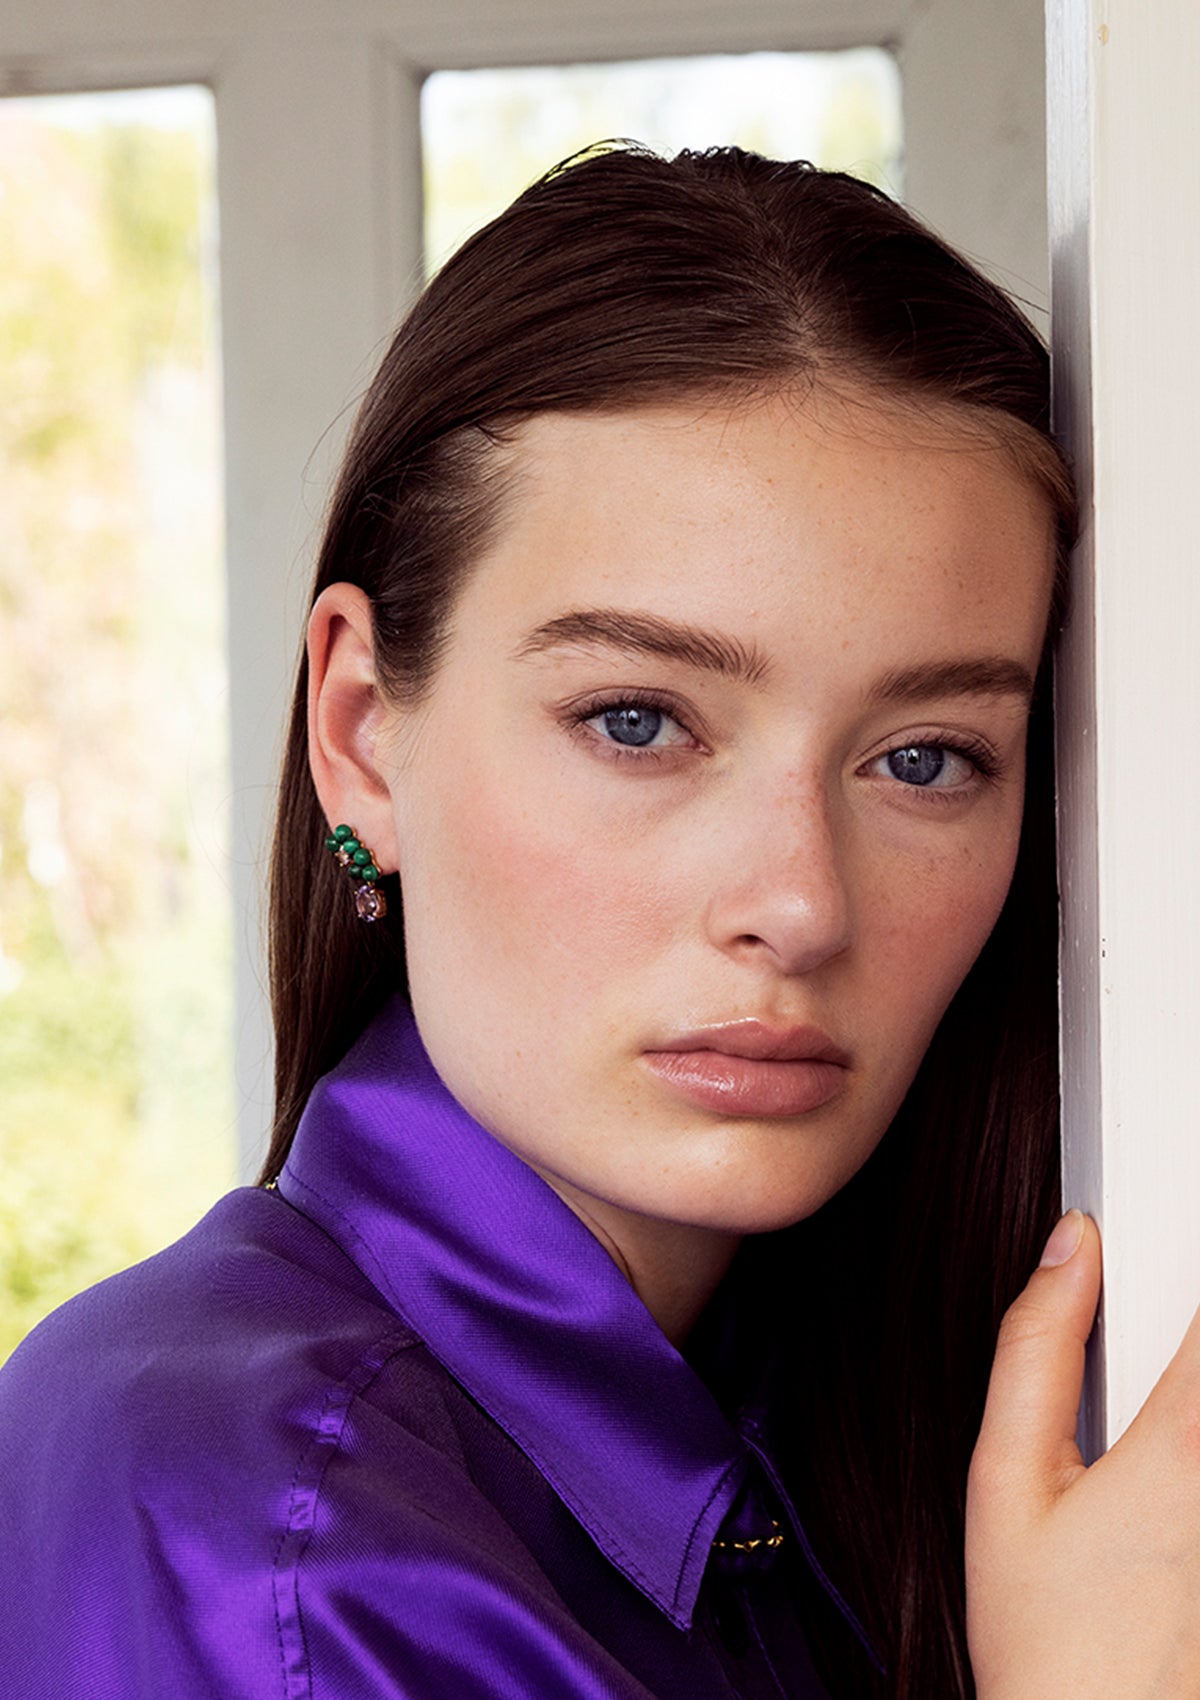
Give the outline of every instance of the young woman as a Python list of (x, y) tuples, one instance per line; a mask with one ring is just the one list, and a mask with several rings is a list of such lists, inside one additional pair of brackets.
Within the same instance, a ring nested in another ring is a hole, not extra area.
[[(1004, 296), (889, 200), (854, 180), (728, 150), (670, 161), (620, 148), (555, 171), (459, 251), (409, 315), (365, 401), (329, 513), (284, 770), (271, 890), (279, 1110), (261, 1187), (232, 1195), (178, 1246), (70, 1304), (15, 1355), (2, 1386), (3, 1692), (18, 1695), (706, 1700), (710, 1696), (1187, 1696), (1198, 1690), (1192, 1543), (1184, 1410), (1195, 1348), (1173, 1367), (1140, 1431), (1085, 1473), (1070, 1438), (1099, 1273), (1095, 1230), (1074, 1212), (1055, 1225), (1055, 916), (1046, 663), (1075, 516), (1069, 474), (1048, 432), (1048, 363), (1036, 336)], [(1170, 1480), (1144, 1524), (1144, 1484)]]

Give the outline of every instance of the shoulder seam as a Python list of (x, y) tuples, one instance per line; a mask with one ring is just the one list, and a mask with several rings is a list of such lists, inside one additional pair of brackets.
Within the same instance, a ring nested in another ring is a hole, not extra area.
[(423, 1343), (411, 1328), (404, 1324), (390, 1329), (367, 1348), (348, 1375), (328, 1389), (319, 1415), (299, 1455), (289, 1488), (287, 1520), (273, 1554), (272, 1573), (273, 1605), (285, 1700), (312, 1700), (311, 1671), (299, 1594), (299, 1567), (313, 1531), (324, 1473), (339, 1449), (347, 1417), (353, 1403), (397, 1355)]

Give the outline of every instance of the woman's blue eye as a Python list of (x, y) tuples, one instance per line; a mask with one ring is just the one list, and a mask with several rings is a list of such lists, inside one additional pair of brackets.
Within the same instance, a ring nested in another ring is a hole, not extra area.
[(971, 772), (971, 764), (966, 758), (946, 746), (933, 744), (915, 744), (892, 750), (883, 758), (892, 777), (909, 786), (945, 788), (965, 783)]
[(905, 783), (920, 786), (931, 785), (942, 772), (945, 762), (945, 753), (939, 746), (915, 745), (889, 752), (887, 762), (893, 777)]
[(623, 700), (618, 699), (606, 705), (595, 705), (591, 712), (584, 711), (580, 718), (585, 727), (605, 744), (622, 751), (652, 750), (658, 752), (696, 747), (696, 742), (687, 728), (667, 708), (651, 701)]
[(595, 718), (602, 721), (604, 732), (616, 743), (630, 747), (640, 747), (652, 744), (659, 735), (668, 719), (663, 711), (652, 706), (625, 705), (607, 710)]

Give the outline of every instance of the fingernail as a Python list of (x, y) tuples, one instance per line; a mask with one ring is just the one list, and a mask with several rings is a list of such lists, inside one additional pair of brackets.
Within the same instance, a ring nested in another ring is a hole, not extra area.
[(1084, 1234), (1085, 1218), (1080, 1210), (1073, 1208), (1063, 1215), (1048, 1239), (1038, 1267), (1056, 1267), (1066, 1263), (1079, 1247)]

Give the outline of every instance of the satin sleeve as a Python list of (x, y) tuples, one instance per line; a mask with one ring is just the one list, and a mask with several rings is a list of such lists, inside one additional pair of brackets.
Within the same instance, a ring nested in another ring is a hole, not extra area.
[[(225, 1425), (219, 1409), (193, 1404), (186, 1424), (140, 1453), (135, 1470), (113, 1458), (109, 1470), (59, 1454), (55, 1485), (29, 1471), (0, 1490), (0, 1532), (6, 1586), (0, 1592), (0, 1693), (21, 1700), (314, 1700), (653, 1700), (649, 1690), (577, 1623), (529, 1551), (446, 1449), (353, 1397), (326, 1406), (298, 1457), (261, 1477), (258, 1494), (222, 1461)], [(57, 1502), (57, 1515), (48, 1518), (34, 1509)]]
[[(230, 1575), (220, 1540), (178, 1539), (142, 1517), (138, 1536), (114, 1531), (104, 1556), (80, 1550), (75, 1563), (54, 1565), (64, 1584), (55, 1601), (23, 1602), (15, 1577), (0, 1605), (0, 1690), (18, 1700), (244, 1700), (535, 1700), (654, 1700), (649, 1691), (582, 1630), (545, 1589), (481, 1552), (469, 1535), (416, 1523), (372, 1551), (363, 1528), (310, 1546), (299, 1574)], [(33, 1568), (46, 1570), (43, 1552)]]
[[(535, 1468), (326, 1238), (262, 1194), (236, 1195), (168, 1253), (72, 1300), (21, 1346), (0, 1374), (0, 1692), (8, 1700), (493, 1700), (704, 1700), (711, 1685), (690, 1680), (685, 1637), (611, 1567)], [(247, 1233), (246, 1220), (304, 1235), (302, 1248)]]
[(288, 1675), (287, 1700), (310, 1693), (303, 1680), (309, 1674), (313, 1700), (597, 1700), (654, 1700), (649, 1690), (579, 1624), (525, 1543), (472, 1478), (472, 1462), (454, 1454), (453, 1421), (428, 1398), (404, 1400), (405, 1421), (397, 1423), (392, 1399), (376, 1400), (374, 1386), (354, 1406), (323, 1468), (308, 1530), (296, 1523), (295, 1538), (280, 1551), (274, 1567), (276, 1606)]
[[(386, 1576), (365, 1576), (360, 1562), (352, 1587), (308, 1583), (303, 1591), (304, 1653), (290, 1674), (295, 1685), (284, 1692), (345, 1700), (527, 1700), (654, 1700), (650, 1693), (552, 1601), (502, 1570), (476, 1568), (452, 1542), (431, 1544), (408, 1565), (389, 1562)], [(311, 1677), (311, 1689), (304, 1687), (304, 1663)]]

